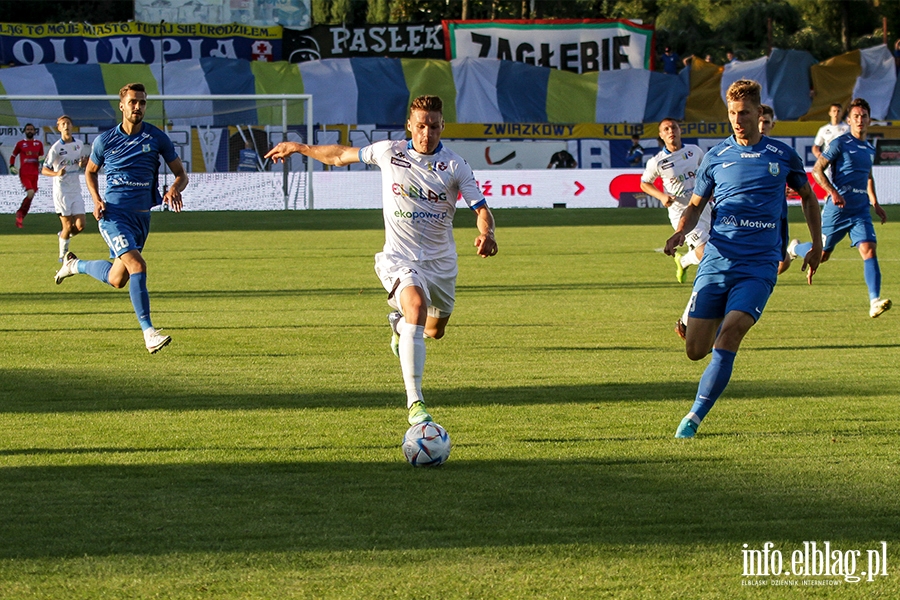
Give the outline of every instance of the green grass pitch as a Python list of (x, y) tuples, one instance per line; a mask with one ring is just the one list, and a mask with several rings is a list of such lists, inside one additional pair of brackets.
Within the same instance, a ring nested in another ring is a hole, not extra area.
[[(496, 210), (499, 256), (484, 260), (474, 256), (474, 216), (462, 209), (455, 222), (460, 262), (456, 309), (443, 341), (429, 340), (423, 392), (433, 415), (449, 431), (455, 445), (448, 464), (438, 469), (413, 469), (398, 449), (407, 424), (399, 364), (389, 350), (388, 307), (371, 265), (384, 240), (380, 211), (156, 214), (146, 253), (154, 323), (173, 336), (173, 343), (155, 356), (147, 355), (126, 290), (112, 290), (85, 276), (55, 286), (57, 218), (53, 215), (29, 215), (21, 232), (5, 214), (0, 251), (0, 599), (581, 598), (900, 598), (900, 453), (900, 309), (870, 320), (860, 256), (845, 241), (808, 287), (796, 263), (780, 280), (762, 318), (743, 343), (730, 385), (692, 441), (672, 439), (707, 361), (690, 362), (672, 329), (691, 288), (675, 282), (673, 261), (658, 252), (671, 232), (663, 210)], [(889, 207), (890, 223), (876, 226), (885, 295), (900, 302), (900, 208)], [(874, 577), (806, 576), (791, 560), (813, 542), (836, 553), (831, 567), (860, 575), (875, 559), (887, 561)], [(71, 248), (84, 258), (104, 258), (107, 252), (90, 217), (88, 229)], [(767, 563), (792, 575), (745, 575), (747, 557), (758, 561), (768, 541)], [(798, 212), (791, 212), (793, 234), (809, 239)]]

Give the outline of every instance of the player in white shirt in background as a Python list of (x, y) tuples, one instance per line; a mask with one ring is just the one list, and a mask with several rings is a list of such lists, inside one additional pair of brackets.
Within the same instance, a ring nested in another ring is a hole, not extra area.
[(83, 231), (85, 224), (85, 205), (82, 197), (79, 171), (87, 162), (83, 143), (72, 136), (73, 122), (66, 114), (57, 119), (57, 127), (62, 137), (52, 145), (43, 164), (42, 175), (53, 178), (52, 193), (55, 211), (60, 218), (62, 229), (58, 234), (59, 244), (59, 262), (63, 262), (69, 248), (71, 238)]
[(425, 409), (421, 383), (426, 353), (424, 337), (442, 338), (454, 306), (457, 258), (452, 225), (459, 195), (476, 214), (479, 233), (474, 244), (480, 257), (494, 256), (498, 249), (494, 236), (494, 218), (478, 186), (471, 168), (460, 156), (444, 147), (440, 140), (444, 125), (441, 99), (436, 96), (420, 96), (412, 102), (407, 126), (412, 140), (385, 140), (360, 148), (337, 145), (310, 145), (292, 142), (279, 143), (265, 155), (277, 162), (297, 152), (327, 164), (339, 166), (360, 162), (379, 166), (382, 172), (383, 211), (386, 239), (383, 251), (375, 255), (375, 271), (388, 294), (388, 304), (398, 312), (390, 313), (389, 319), (393, 332), (391, 346), (399, 358), (407, 395), (408, 421), (411, 425), (433, 420)]
[(829, 112), (830, 122), (819, 129), (816, 135), (812, 149), (814, 156), (818, 159), (827, 147), (830, 141), (849, 131), (849, 125), (841, 119), (843, 111), (842, 104), (835, 103), (830, 106)]
[[(697, 171), (705, 152), (698, 146), (682, 143), (680, 124), (673, 118), (665, 118), (659, 124), (659, 136), (665, 145), (664, 149), (649, 159), (641, 180), (641, 190), (660, 201), (667, 208), (672, 228), (677, 230), (683, 213), (687, 206), (693, 191)], [(703, 257), (703, 250), (709, 237), (711, 206), (707, 205), (700, 217), (696, 227), (684, 237), (688, 250), (685, 254), (677, 253), (673, 257), (676, 265), (676, 278), (681, 284), (685, 282), (688, 268), (692, 265), (698, 265)], [(687, 320), (688, 304), (681, 318), (676, 323), (675, 330), (684, 340)], [(653, 184), (658, 178), (662, 180), (663, 188), (662, 192)]]

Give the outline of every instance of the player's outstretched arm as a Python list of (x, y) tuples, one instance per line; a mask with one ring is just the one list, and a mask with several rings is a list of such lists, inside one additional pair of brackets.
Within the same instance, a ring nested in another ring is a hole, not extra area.
[(495, 224), (493, 216), (490, 210), (487, 206), (483, 206), (476, 209), (477, 219), (477, 226), (480, 234), (475, 240), (474, 245), (477, 249), (477, 253), (484, 258), (496, 255), (498, 251), (498, 246), (494, 237), (494, 228)]
[(813, 246), (804, 258), (801, 269), (807, 272), (808, 285), (812, 285), (812, 279), (821, 261), (823, 248), (821, 221), (821, 210), (817, 199), (809, 184), (805, 183), (800, 190), (796, 190), (801, 198), (801, 205), (810, 234)]
[(359, 148), (336, 145), (311, 145), (293, 142), (282, 142), (273, 147), (264, 157), (278, 163), (293, 154), (299, 153), (329, 165), (342, 166), (359, 162)]
[(97, 221), (102, 220), (105, 209), (105, 203), (99, 193), (99, 173), (100, 167), (91, 160), (89, 160), (85, 169), (85, 182), (94, 204), (94, 208), (92, 212)]
[(174, 182), (168, 189), (163, 197), (163, 202), (169, 206), (172, 211), (179, 212), (183, 209), (183, 201), (181, 192), (185, 189), (189, 181), (180, 158), (176, 158), (171, 162), (167, 163), (175, 178)]

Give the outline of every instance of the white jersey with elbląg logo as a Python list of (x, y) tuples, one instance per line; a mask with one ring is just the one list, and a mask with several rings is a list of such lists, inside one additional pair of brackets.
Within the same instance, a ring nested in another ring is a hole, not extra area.
[(81, 198), (81, 187), (79, 175), (79, 163), (84, 154), (84, 144), (79, 140), (75, 139), (67, 143), (60, 139), (52, 145), (47, 155), (45, 163), (51, 170), (58, 171), (65, 166), (66, 173), (59, 177), (53, 177), (53, 198), (57, 201), (68, 199)]
[(475, 209), (487, 204), (478, 186), (471, 168), (465, 160), (440, 144), (432, 155), (420, 154), (413, 149), (411, 142), (404, 140), (384, 140), (359, 149), (359, 157), (362, 162), (379, 166), (382, 172), (383, 212), (386, 236), (383, 252), (416, 261), (432, 260), (457, 254), (451, 226), (460, 194), (470, 208)]
[(685, 144), (679, 150), (672, 152), (665, 148), (649, 159), (641, 180), (652, 185), (658, 178), (662, 180), (664, 193), (674, 196), (675, 200), (668, 208), (669, 217), (673, 228), (677, 229), (681, 217), (689, 202), (693, 192), (697, 171), (704, 155), (703, 150), (698, 146), (690, 144)]
[(842, 122), (836, 125), (828, 124), (821, 127), (818, 131), (814, 140), (814, 144), (824, 151), (832, 140), (849, 131), (849, 124)]

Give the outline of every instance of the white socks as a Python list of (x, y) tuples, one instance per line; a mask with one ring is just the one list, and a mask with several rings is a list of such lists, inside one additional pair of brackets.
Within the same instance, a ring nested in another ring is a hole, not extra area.
[(407, 323), (403, 319), (396, 325), (399, 333), (399, 354), (401, 369), (407, 394), (407, 406), (410, 407), (416, 401), (424, 402), (421, 385), (426, 355), (426, 348), (424, 338), (424, 327)]
[(688, 252), (680, 258), (680, 262), (683, 268), (686, 268), (692, 265), (698, 265), (701, 259), (697, 256), (696, 249)]
[(58, 234), (59, 248), (59, 257), (65, 257), (66, 253), (67, 253), (69, 248), (70, 238), (62, 238), (61, 235), (62, 231)]

